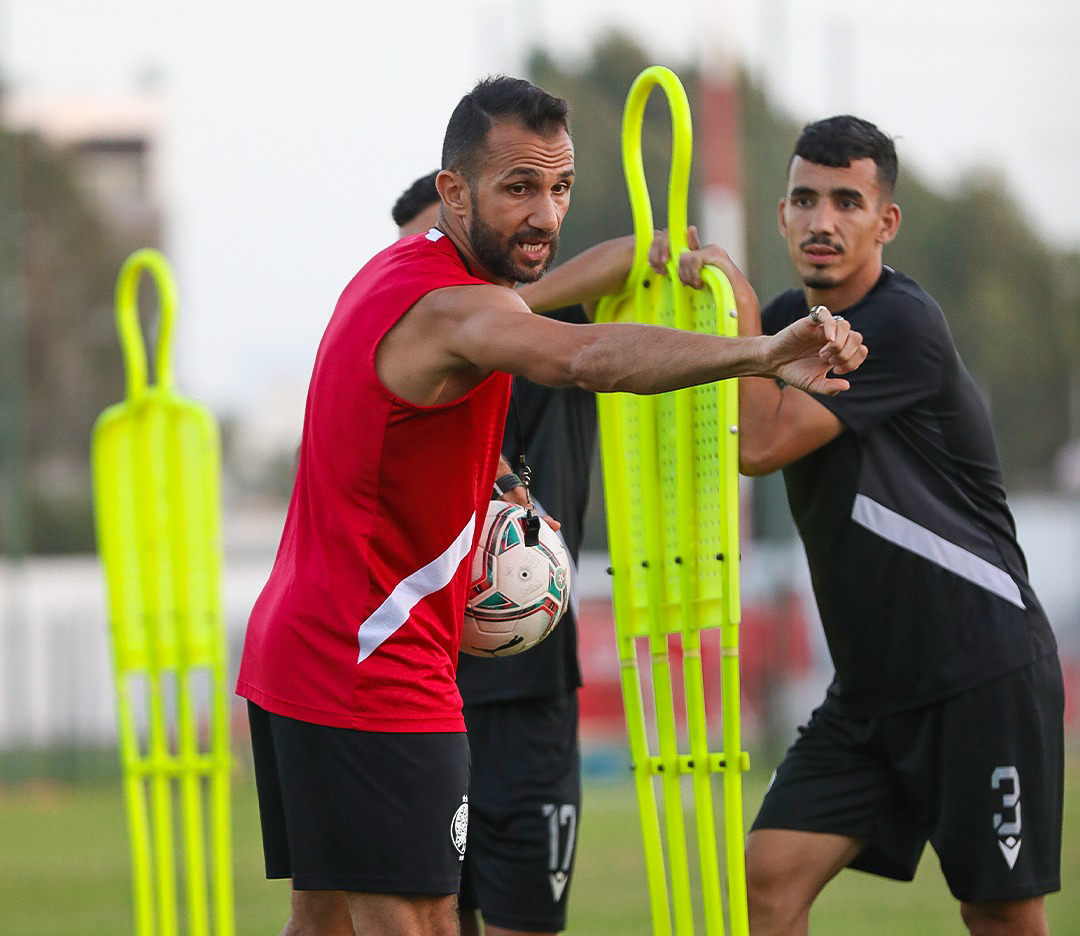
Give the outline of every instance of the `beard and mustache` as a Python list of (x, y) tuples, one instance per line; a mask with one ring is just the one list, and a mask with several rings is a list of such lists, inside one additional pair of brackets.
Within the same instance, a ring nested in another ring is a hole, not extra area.
[[(476, 257), (484, 267), (498, 278), (518, 283), (528, 283), (538, 281), (551, 265), (556, 255), (559, 237), (531, 227), (523, 228), (506, 240), (481, 218), (475, 194), (472, 199), (474, 212), (467, 232)], [(513, 254), (514, 248), (522, 243), (543, 243), (548, 245), (549, 249), (542, 265), (526, 267), (515, 262)]]
[[(803, 277), (803, 284), (808, 287), (816, 289), (827, 289), (837, 285), (837, 281), (829, 270), (821, 269), (816, 269)], [(809, 246), (824, 246), (829, 248), (839, 255), (844, 253), (843, 247), (835, 243), (826, 235), (811, 235), (800, 244), (800, 251)]]

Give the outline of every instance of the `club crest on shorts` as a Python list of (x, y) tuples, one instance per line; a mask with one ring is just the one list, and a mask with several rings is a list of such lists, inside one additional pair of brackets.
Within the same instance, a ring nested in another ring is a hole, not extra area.
[(459, 855), (459, 860), (463, 860), (466, 848), (468, 821), (468, 797), (464, 794), (461, 804), (456, 811), (451, 822), (451, 840)]

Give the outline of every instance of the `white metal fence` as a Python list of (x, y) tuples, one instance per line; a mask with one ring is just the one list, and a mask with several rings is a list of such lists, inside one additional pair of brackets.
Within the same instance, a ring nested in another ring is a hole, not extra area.
[[(112, 665), (103, 577), (96, 556), (53, 558), (33, 558), (16, 565), (0, 564), (0, 749), (14, 745), (43, 746), (61, 743), (90, 745), (112, 743), (116, 737)], [(237, 660), (249, 610), (269, 571), (269, 559), (228, 562), (223, 584), (225, 612), (231, 660)]]
[[(14, 745), (45, 746), (60, 743), (93, 745), (112, 743), (116, 737), (112, 675), (103, 580), (96, 557), (31, 558), (15, 566), (0, 563), (0, 749)], [(1057, 630), (1066, 659), (1080, 660), (1080, 501), (1055, 498), (1022, 498), (1014, 503), (1021, 541), (1029, 559), (1033, 582)], [(263, 545), (225, 563), (223, 590), (230, 656), (235, 669), (248, 613), (270, 569), (272, 546)], [(583, 557), (583, 573), (592, 567), (603, 588), (608, 584), (599, 557)], [(756, 569), (744, 563), (744, 579), (771, 575), (769, 569)]]

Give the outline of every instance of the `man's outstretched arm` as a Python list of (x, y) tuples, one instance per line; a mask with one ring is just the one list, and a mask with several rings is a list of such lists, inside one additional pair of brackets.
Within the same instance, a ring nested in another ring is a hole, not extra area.
[(756, 375), (777, 376), (789, 384), (816, 393), (834, 394), (847, 388), (847, 381), (832, 375), (856, 368), (864, 356), (858, 336), (851, 333), (849, 324), (825, 314), (818, 323), (805, 316), (774, 336), (729, 338), (643, 324), (621, 323), (574, 325), (531, 314), (521, 297), (511, 290), (494, 284), (449, 287), (433, 291), (416, 303), (383, 338), (376, 353), (376, 369), (385, 386), (405, 399), (424, 405), (454, 401), (494, 370), (517, 374), (549, 386), (577, 386), (597, 392), (619, 391), (652, 394), (727, 378)]
[(533, 315), (516, 315), (524, 307), (517, 296), (493, 286), (450, 288), (433, 295), (427, 311), (431, 333), (439, 336), (445, 350), (460, 361), (456, 370), (470, 365), (484, 372), (498, 370), (519, 374), (549, 386), (575, 385), (599, 392), (617, 391), (650, 394), (738, 376), (761, 375), (778, 376), (790, 384), (818, 393), (836, 393), (846, 388), (847, 381), (826, 375), (831, 368), (840, 373), (853, 369), (862, 359), (858, 337), (851, 338), (849, 324), (825, 315), (819, 325), (804, 317), (774, 336), (726, 338), (655, 326), (629, 323), (570, 325)]

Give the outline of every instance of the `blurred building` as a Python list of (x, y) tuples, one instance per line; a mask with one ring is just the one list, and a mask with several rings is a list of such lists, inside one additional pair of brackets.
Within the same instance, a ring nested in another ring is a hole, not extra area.
[(79, 185), (90, 196), (111, 227), (132, 243), (161, 245), (164, 209), (162, 144), (165, 110), (163, 98), (156, 92), (134, 92), (118, 95), (15, 91), (4, 97), (3, 121), (11, 130), (35, 134), (70, 155)]

